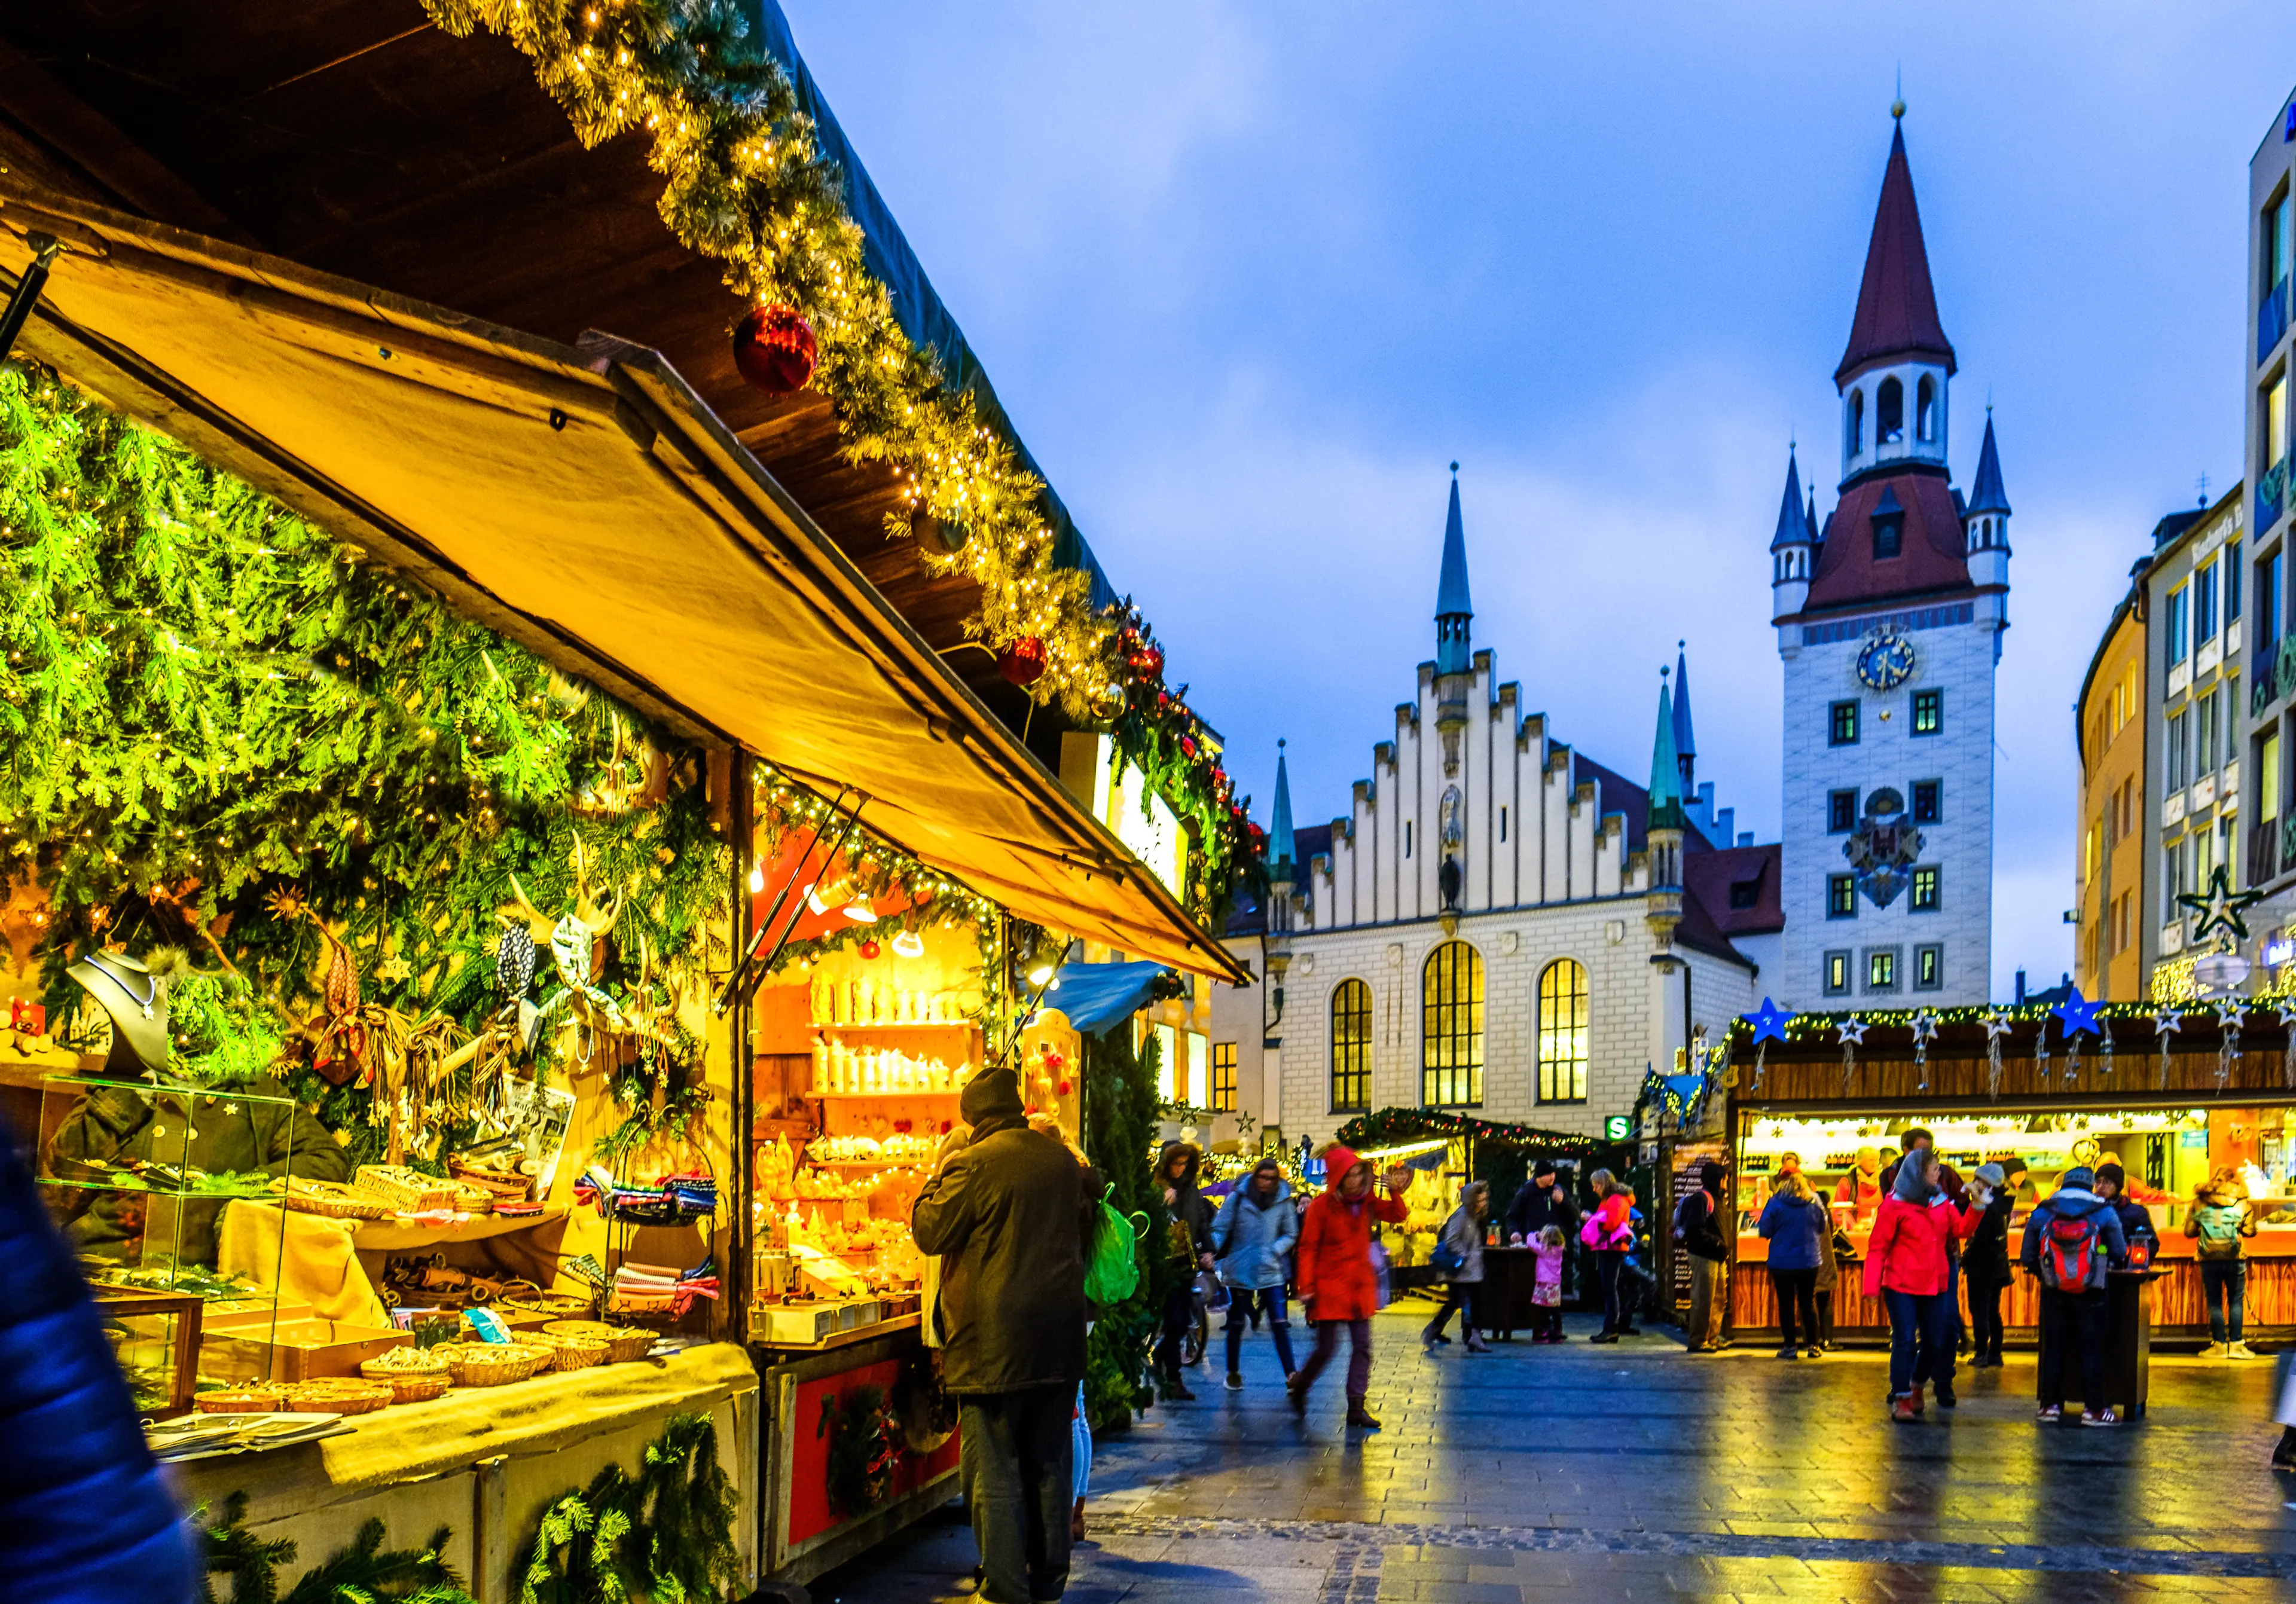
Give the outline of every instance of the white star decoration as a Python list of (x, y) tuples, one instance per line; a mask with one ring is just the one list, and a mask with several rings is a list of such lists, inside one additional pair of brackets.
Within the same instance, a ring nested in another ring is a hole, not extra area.
[(1938, 1032), (1939, 1023), (1933, 1013), (1925, 1008), (1916, 1013), (1911, 1023), (1913, 1037), (1916, 1044), (1924, 1046), (1934, 1038)]
[(2277, 1021), (2284, 1027), (2296, 1027), (2296, 997), (2284, 998), (2278, 1004), (2276, 1010)]
[(1997, 1007), (1988, 1011), (1980, 1017), (1990, 1043), (2009, 1032), (2013, 1027), (2013, 1022), (2005, 1011)]
[(1838, 1027), (1840, 1045), (1861, 1044), (1868, 1026), (1864, 1022), (1852, 1018), (1841, 1021)]
[(2165, 1005), (2155, 1013), (2155, 1031), (2163, 1035), (2177, 1033), (2181, 1029), (2182, 1013), (2173, 1005)]
[(2243, 1002), (2234, 996), (2218, 1000), (2214, 1006), (2219, 1028), (2227, 1031), (2235, 1030), (2240, 1027), (2245, 1011)]

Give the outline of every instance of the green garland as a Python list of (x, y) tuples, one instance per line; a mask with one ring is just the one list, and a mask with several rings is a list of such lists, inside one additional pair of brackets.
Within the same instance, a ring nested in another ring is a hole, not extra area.
[(1589, 1157), (1616, 1146), (1578, 1134), (1552, 1131), (1521, 1123), (1490, 1121), (1443, 1110), (1395, 1107), (1357, 1116), (1341, 1126), (1333, 1141), (1357, 1150), (1373, 1150), (1433, 1138), (1472, 1138), (1475, 1141), (1524, 1148), (1559, 1157)]
[[(210, 975), (182, 980), (178, 1048), (186, 1071), (230, 1081), (263, 1067), (316, 1011), (331, 931), (348, 947), (365, 996), (411, 1020), (442, 1013), (473, 1029), (495, 1006), (490, 955), (516, 881), (547, 916), (571, 905), (578, 841), (594, 885), (627, 895), (605, 983), (629, 993), (642, 937), (662, 977), (703, 969), (705, 924), (724, 904), (729, 855), (714, 837), (701, 755), (387, 573), (242, 483), (35, 369), (0, 369), (0, 892), (33, 884), (47, 904), (41, 945), (52, 1016), (65, 1019), (79, 999), (56, 960), (100, 941), (182, 946)], [(367, 1094), (301, 1076), (290, 1082), (338, 1130), (359, 1122)]]
[(352, 1545), (300, 1577), (282, 1601), (278, 1588), (278, 1568), (294, 1562), (299, 1545), (291, 1539), (259, 1540), (243, 1527), (248, 1494), (237, 1491), (226, 1500), (222, 1520), (209, 1525), (204, 1505), (193, 1512), (203, 1550), (199, 1604), (218, 1604), (215, 1578), (228, 1576), (230, 1604), (474, 1604), (442, 1557), (451, 1533), (442, 1526), (420, 1551), (383, 1551), (385, 1522), (376, 1518), (362, 1525)]
[[(1135, 1052), (1124, 1029), (1083, 1037), (1081, 1071), (1086, 1086), (1084, 1143), (1087, 1157), (1110, 1191), (1106, 1201), (1123, 1217), (1144, 1214), (1151, 1223), (1144, 1240), (1147, 1248), (1162, 1242), (1169, 1216), (1152, 1172), (1160, 1043), (1151, 1032), (1143, 1049)], [(1149, 1407), (1154, 1395), (1145, 1384), (1160, 1312), (1174, 1275), (1167, 1254), (1138, 1248), (1143, 1271), (1132, 1298), (1101, 1312), (1088, 1339), (1084, 1396), (1087, 1421), (1096, 1434), (1128, 1431), (1136, 1410)]]
[(849, 1519), (867, 1512), (887, 1501), (902, 1451), (898, 1421), (890, 1408), (885, 1389), (864, 1386), (843, 1398), (833, 1393), (824, 1394), (822, 1411), (816, 1426), (816, 1437), (828, 1439), (825, 1476), (832, 1511)]
[(607, 1465), (583, 1490), (570, 1490), (548, 1507), (540, 1518), (519, 1592), (520, 1604), (624, 1604), (641, 1596), (659, 1604), (691, 1604), (730, 1598), (741, 1568), (732, 1531), (739, 1501), (719, 1461), (714, 1425), (705, 1412), (671, 1415), (661, 1435), (645, 1447), (639, 1474), (633, 1479), (617, 1464)]

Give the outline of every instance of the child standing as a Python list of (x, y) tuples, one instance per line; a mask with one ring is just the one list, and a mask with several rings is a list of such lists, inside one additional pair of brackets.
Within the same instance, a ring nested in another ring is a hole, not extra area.
[(1566, 1242), (1561, 1228), (1550, 1223), (1538, 1232), (1531, 1245), (1537, 1259), (1532, 1297), (1534, 1322), (1533, 1343), (1561, 1343), (1567, 1340), (1562, 1328), (1562, 1286)]

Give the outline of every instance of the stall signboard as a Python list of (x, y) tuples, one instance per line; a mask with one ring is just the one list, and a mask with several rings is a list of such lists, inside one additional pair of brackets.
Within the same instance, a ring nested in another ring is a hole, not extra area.
[[(1709, 1158), (1728, 1166), (1727, 1143), (1718, 1142), (1674, 1143), (1671, 1150), (1667, 1220), (1652, 1223), (1669, 1243), (1669, 1292), (1673, 1306), (1678, 1313), (1688, 1310), (1691, 1300), (1693, 1256), (1672, 1238), (1672, 1222), (1682, 1203), (1699, 1188), (1702, 1166)], [(1726, 1233), (1735, 1225), (1726, 1201), (1723, 1228)], [(1726, 1178), (1726, 1200), (1728, 1183)]]

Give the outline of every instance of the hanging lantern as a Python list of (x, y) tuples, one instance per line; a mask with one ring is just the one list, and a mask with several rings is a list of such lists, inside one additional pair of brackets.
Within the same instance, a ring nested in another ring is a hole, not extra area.
[(997, 666), (1000, 675), (1015, 686), (1027, 687), (1040, 679), (1046, 671), (1047, 660), (1046, 650), (1041, 638), (1024, 635), (1012, 642), (997, 657)]
[(776, 304), (754, 307), (741, 321), (734, 333), (734, 354), (736, 365), (746, 382), (765, 394), (786, 396), (804, 388), (814, 373), (817, 352), (815, 332), (805, 318), (792, 307)]

